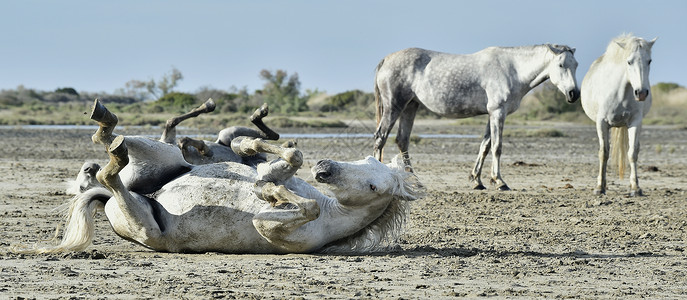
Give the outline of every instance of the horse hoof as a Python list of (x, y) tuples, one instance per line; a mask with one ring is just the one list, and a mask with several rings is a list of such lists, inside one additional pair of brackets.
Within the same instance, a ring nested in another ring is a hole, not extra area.
[(629, 196), (632, 197), (637, 197), (644, 196), (644, 195), (641, 189), (637, 189), (639, 190), (630, 191)]
[(251, 121), (258, 120), (259, 120), (267, 116), (269, 112), (268, 106), (267, 103), (265, 103), (253, 113), (251, 117)]
[(208, 100), (202, 105), (201, 106), (202, 111), (206, 113), (212, 112), (215, 110), (216, 106), (216, 104), (212, 98), (208, 98)]
[(487, 188), (482, 184), (481, 183), (473, 187), (474, 190), (484, 190)]
[(595, 189), (594, 191), (594, 195), (604, 195), (606, 194), (605, 190), (601, 189)]
[(510, 191), (511, 189), (505, 184), (498, 187), (499, 192), (500, 191)]

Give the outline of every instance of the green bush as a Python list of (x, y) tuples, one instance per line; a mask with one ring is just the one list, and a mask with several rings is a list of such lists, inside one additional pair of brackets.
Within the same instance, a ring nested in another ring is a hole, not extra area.
[(156, 105), (162, 107), (168, 112), (182, 113), (187, 111), (200, 104), (196, 97), (191, 94), (177, 92), (173, 92), (165, 95), (160, 98), (156, 101), (151, 104)]

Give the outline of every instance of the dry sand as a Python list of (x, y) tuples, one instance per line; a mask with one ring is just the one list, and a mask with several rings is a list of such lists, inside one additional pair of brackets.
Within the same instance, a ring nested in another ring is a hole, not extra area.
[[(321, 255), (270, 255), (174, 254), (153, 252), (115, 236), (103, 214), (98, 214), (95, 243), (83, 252), (52, 255), (21, 255), (8, 253), (6, 247), (15, 244), (49, 243), (56, 226), (64, 221), (54, 208), (68, 200), (62, 182), (73, 178), (84, 160), (106, 161), (103, 147), (89, 143), (90, 129), (55, 130), (1, 128), (0, 172), (4, 177), (0, 183), (0, 298), (23, 299), (50, 299), (267, 298), (310, 299), (333, 298), (442, 299), (456, 296), (514, 298), (687, 298), (687, 232), (687, 130), (647, 126), (642, 133), (639, 178), (646, 197), (627, 198), (628, 179), (621, 180), (611, 173), (607, 196), (592, 196), (597, 170), (597, 141), (593, 126), (549, 124), (567, 135), (555, 138), (506, 137), (502, 162), (503, 177), (514, 191), (472, 191), (467, 178), (479, 146), (479, 139), (441, 139), (425, 138), (409, 147), (416, 173), (429, 190), (426, 198), (413, 203), (408, 228), (395, 251), (356, 256)], [(298, 175), (307, 178), (309, 167), (319, 159), (356, 160), (371, 153), (371, 139), (350, 138), (344, 133), (335, 140), (301, 139), (298, 144), (307, 161)], [(451, 126), (449, 121), (417, 122), (414, 133), (482, 134), (482, 126)], [(159, 133), (159, 129), (119, 129), (124, 134)], [(386, 154), (397, 152), (390, 139)], [(524, 131), (541, 127), (509, 126)], [(492, 164), (487, 160), (485, 175)]]

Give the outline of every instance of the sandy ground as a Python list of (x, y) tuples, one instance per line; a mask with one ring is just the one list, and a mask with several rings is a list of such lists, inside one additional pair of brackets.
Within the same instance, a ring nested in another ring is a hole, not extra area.
[[(540, 127), (510, 126), (520, 131), (553, 126), (567, 136), (554, 138), (505, 138), (502, 174), (514, 191), (504, 192), (471, 190), (467, 178), (479, 145), (479, 138), (447, 139), (424, 138), (410, 148), (416, 172), (429, 191), (426, 198), (413, 203), (409, 225), (395, 251), (356, 256), (321, 255), (270, 255), (174, 254), (153, 252), (116, 237), (103, 214), (98, 214), (95, 243), (84, 252), (53, 255), (21, 255), (8, 253), (6, 247), (15, 244), (48, 243), (62, 217), (53, 209), (68, 199), (62, 182), (73, 178), (84, 160), (106, 161), (102, 147), (90, 144), (91, 129), (45, 130), (11, 128), (0, 129), (3, 149), (0, 153), (0, 189), (0, 298), (21, 299), (106, 299), (287, 298), (291, 299), (354, 298), (427, 299), (496, 296), (500, 298), (687, 298), (687, 232), (687, 130), (665, 127), (646, 127), (642, 135), (642, 151), (640, 155), (640, 185), (647, 196), (635, 198), (626, 197), (629, 182), (611, 174), (607, 196), (592, 196), (597, 170), (597, 140), (592, 126), (551, 124)], [(356, 160), (371, 153), (371, 139), (348, 137), (355, 129), (339, 130), (340, 136), (334, 140), (302, 139), (298, 143), (307, 160), (299, 175), (308, 179), (308, 170), (317, 159)], [(417, 122), (414, 133), (482, 134), (482, 126), (451, 126), (449, 122)], [(122, 129), (118, 132), (157, 134), (157, 129)], [(391, 140), (386, 154), (397, 152)]]

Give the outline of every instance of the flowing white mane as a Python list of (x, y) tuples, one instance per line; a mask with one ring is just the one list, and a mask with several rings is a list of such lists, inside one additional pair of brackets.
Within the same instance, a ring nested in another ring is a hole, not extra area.
[(619, 36), (613, 39), (608, 45), (605, 53), (602, 57), (610, 59), (615, 62), (621, 61), (620, 62), (624, 61), (628, 57), (630, 53), (637, 51), (637, 47), (638, 48), (646, 49), (651, 55), (651, 47), (647, 41), (641, 38), (637, 37), (630, 33), (626, 33)]
[(418, 199), (424, 197), (424, 187), (415, 175), (404, 171), (405, 166), (396, 155), (389, 166), (392, 170), (396, 171), (393, 178), (396, 180), (395, 189), (392, 194), (396, 195), (381, 215), (367, 226), (356, 233), (343, 239), (331, 243), (323, 248), (320, 252), (331, 253), (358, 253), (371, 252), (383, 250), (395, 244), (403, 231), (407, 221), (407, 214), (410, 210), (409, 199)]

